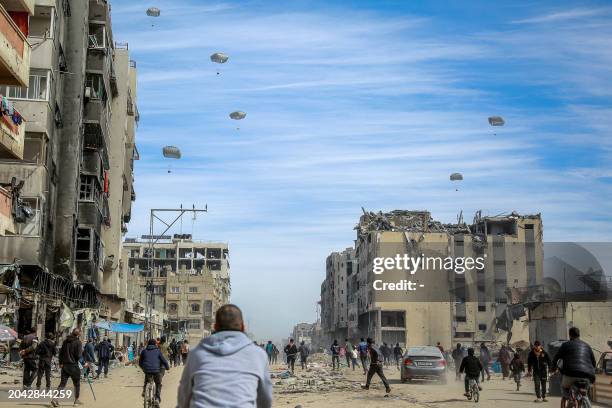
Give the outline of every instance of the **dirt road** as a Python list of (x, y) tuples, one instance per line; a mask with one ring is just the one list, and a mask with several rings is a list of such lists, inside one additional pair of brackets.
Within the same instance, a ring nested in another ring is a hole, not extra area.
[[(303, 372), (297, 366), (295, 380), (280, 379), (279, 375), (285, 369), (280, 366), (274, 367), (275, 378), (274, 407), (293, 407), (300, 405), (304, 408), (351, 408), (404, 407), (408, 406), (429, 408), (448, 407), (485, 407), (506, 408), (533, 405), (546, 408), (559, 406), (559, 397), (551, 397), (547, 403), (534, 404), (533, 383), (527, 379), (520, 391), (514, 391), (514, 382), (504, 381), (498, 376), (483, 384), (484, 389), (481, 395), (481, 401), (477, 404), (467, 401), (463, 396), (463, 383), (450, 378), (447, 385), (422, 383), (400, 384), (399, 373), (395, 368), (386, 368), (386, 374), (391, 383), (392, 391), (390, 396), (386, 398), (381, 382), (376, 376), (370, 391), (361, 390), (360, 385), (366, 380), (361, 372), (343, 368), (340, 374), (331, 375), (327, 366), (322, 363), (307, 372)], [(108, 379), (98, 379), (93, 386), (98, 400), (94, 400), (88, 385), (82, 384), (81, 399), (87, 407), (122, 408), (136, 408), (142, 406), (141, 389), (144, 374), (138, 369), (131, 366), (112, 370)], [(0, 407), (47, 406), (49, 401), (17, 400), (8, 400), (8, 389), (18, 389), (20, 385), (13, 385), (14, 376), (0, 375)], [(176, 403), (176, 395), (182, 369), (178, 367), (165, 374), (161, 408), (174, 408)], [(61, 406), (72, 406), (72, 402), (65, 400)], [(59, 379), (54, 377), (52, 386), (57, 386)], [(311, 386), (317, 383), (324, 382), (323, 386)]]

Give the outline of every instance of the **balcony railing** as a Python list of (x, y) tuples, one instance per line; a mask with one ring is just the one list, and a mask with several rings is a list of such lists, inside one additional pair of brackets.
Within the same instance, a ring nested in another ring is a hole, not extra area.
[(17, 125), (12, 121), (11, 117), (0, 113), (0, 158), (9, 159), (14, 159), (23, 160), (24, 150), (25, 126), (24, 120), (21, 125)]

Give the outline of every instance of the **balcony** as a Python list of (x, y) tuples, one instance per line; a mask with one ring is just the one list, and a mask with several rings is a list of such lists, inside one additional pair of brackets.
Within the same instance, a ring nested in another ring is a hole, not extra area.
[(0, 188), (0, 236), (3, 236), (7, 234), (14, 234), (15, 230), (15, 226), (13, 221), (12, 212), (12, 194), (7, 190), (1, 187)]
[(15, 159), (22, 160), (24, 153), (25, 127), (25, 121), (20, 125), (16, 125), (9, 116), (0, 114), (0, 159)]
[(28, 87), (29, 77), (31, 48), (24, 34), (3, 6), (4, 2), (13, 5), (13, 3), (26, 3), (24, 2), (10, 2), (0, 1), (0, 84), (5, 85), (15, 85), (24, 87)]

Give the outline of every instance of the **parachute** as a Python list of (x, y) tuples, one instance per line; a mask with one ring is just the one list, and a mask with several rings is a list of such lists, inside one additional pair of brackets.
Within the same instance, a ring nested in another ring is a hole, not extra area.
[(227, 62), (229, 58), (226, 54), (220, 53), (215, 53), (210, 56), (210, 60), (213, 62), (217, 63), (222, 64)]
[(245, 118), (246, 117), (246, 113), (241, 111), (236, 111), (229, 114), (229, 117), (234, 120), (241, 120)]
[(450, 180), (453, 181), (462, 181), (463, 179), (463, 177), (461, 173), (452, 173), (450, 176)]
[(160, 9), (155, 7), (149, 7), (146, 12), (147, 16), (152, 17), (159, 17), (160, 15)]
[(491, 126), (504, 126), (505, 122), (503, 118), (499, 116), (493, 116), (488, 118), (488, 121)]
[(177, 147), (173, 146), (165, 146), (163, 149), (163, 155), (165, 158), (176, 159), (180, 159), (181, 157), (181, 152)]

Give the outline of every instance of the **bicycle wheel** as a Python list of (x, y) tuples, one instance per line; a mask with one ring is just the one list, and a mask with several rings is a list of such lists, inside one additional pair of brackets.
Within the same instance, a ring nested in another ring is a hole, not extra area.
[(145, 408), (154, 408), (155, 404), (155, 383), (151, 381), (149, 382), (148, 382), (145, 390), (144, 407)]
[(479, 391), (478, 386), (474, 386), (472, 390), (473, 399), (475, 403), (479, 402)]

